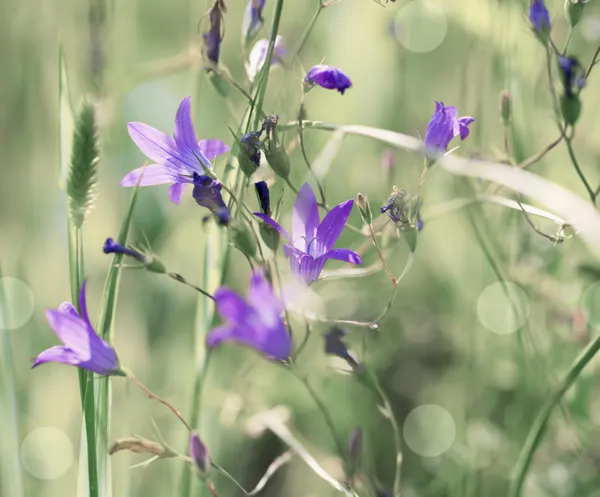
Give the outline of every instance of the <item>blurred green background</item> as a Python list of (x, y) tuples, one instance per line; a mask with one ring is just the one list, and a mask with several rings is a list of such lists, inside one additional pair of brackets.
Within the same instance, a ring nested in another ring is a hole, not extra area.
[[(1, 104), (0, 261), (3, 276), (26, 283), (9, 282), (3, 338), (0, 444), (0, 493), (12, 497), (20, 477), (27, 497), (76, 496), (81, 416), (76, 370), (52, 364), (31, 372), (30, 358), (58, 342), (45, 321), (43, 311), (69, 299), (65, 196), (58, 168), (58, 44), (63, 46), (73, 104), (90, 95), (98, 107), (102, 146), (98, 201), (84, 228), (88, 305), (94, 317), (111, 259), (100, 250), (106, 237), (117, 234), (132, 192), (118, 187), (120, 178), (145, 160), (127, 135), (126, 122), (142, 121), (171, 134), (177, 104), (191, 94), (198, 137), (232, 141), (227, 126), (236, 127), (247, 104), (234, 90), (226, 100), (211, 86), (201, 67), (198, 24), (209, 5), (206, 1), (102, 0), (3, 0), (0, 4)], [(404, 497), (490, 497), (506, 495), (507, 479), (536, 413), (561, 375), (599, 326), (600, 286), (593, 286), (597, 273), (582, 272), (579, 266), (597, 264), (576, 236), (555, 246), (531, 230), (519, 212), (485, 204), (427, 219), (427, 209), (486, 187), (434, 168), (422, 190), (426, 226), (419, 237), (416, 260), (380, 330), (353, 329), (349, 342), (355, 354), (377, 372), (404, 429), (402, 483)], [(322, 61), (343, 68), (355, 85), (344, 96), (317, 88), (306, 97), (307, 119), (374, 126), (422, 137), (437, 99), (478, 120), (456, 154), (503, 159), (504, 131), (498, 117), (498, 92), (508, 88), (513, 98), (512, 148), (517, 162), (538, 151), (557, 137), (548, 90), (544, 50), (528, 30), (526, 0), (438, 0), (390, 3), (383, 7), (370, 0), (343, 0), (324, 10), (299, 60), (272, 71), (264, 110), (287, 122), (298, 114), (304, 70)], [(259, 413), (277, 407), (295, 434), (333, 476), (344, 477), (323, 417), (297, 380), (250, 351), (226, 345), (215, 352), (204, 394), (201, 433), (213, 457), (249, 489), (285, 446), (261, 426)], [(116, 348), (121, 359), (146, 384), (189, 416), (194, 372), (202, 347), (194, 338), (201, 318), (198, 296), (193, 291), (158, 275), (132, 270), (123, 273), (116, 320)], [(524, 496), (600, 496), (600, 401), (596, 360), (587, 368), (556, 411), (528, 477)], [(331, 412), (341, 437), (359, 424), (365, 432), (364, 473), (381, 488), (391, 488), (394, 466), (393, 436), (372, 395), (323, 353), (321, 335), (327, 328), (317, 325), (298, 364)], [(200, 282), (205, 241), (211, 232), (200, 221), (204, 214), (188, 195), (179, 207), (168, 202), (166, 186), (141, 189), (129, 239), (142, 243), (145, 235), (168, 268)], [(382, 144), (362, 137), (347, 137), (332, 162), (324, 182), (330, 205), (364, 192), (377, 210), (395, 185), (414, 192), (423, 159), (397, 150), (392, 183), (381, 168)], [(171, 446), (186, 452), (186, 432), (166, 409), (117, 378), (114, 382), (111, 440), (136, 434), (155, 439), (153, 420)], [(328, 315), (369, 321), (385, 306), (390, 289), (384, 272), (369, 277), (318, 282), (314, 289)], [(120, 452), (111, 458), (114, 496), (176, 496), (184, 463), (173, 460), (129, 470), (144, 457)], [(582, 94), (583, 112), (574, 143), (581, 163), (593, 185), (600, 183), (599, 78), (594, 72)], [(270, 482), (263, 495), (322, 496), (336, 493), (296, 458)], [(245, 2), (229, 0), (221, 60), (236, 80), (244, 82), (239, 33)], [(600, 3), (592, 0), (573, 36), (571, 50), (586, 66), (600, 42)], [(496, 283), (498, 278), (474, 231), (474, 226), (503, 277), (523, 288), (520, 303), (530, 311), (525, 324), (515, 333), (502, 333), (512, 310)], [(531, 169), (582, 195), (586, 195), (561, 145)], [(285, 1), (280, 31), (288, 48), (296, 44), (314, 12), (318, 1)], [(245, 258), (234, 251), (226, 284), (245, 292), (249, 273)], [(556, 43), (561, 47), (568, 33), (561, 0), (548, 0)], [(306, 130), (307, 153), (314, 161), (333, 136), (326, 132)], [(299, 186), (308, 176), (298, 146), (292, 154), (292, 182)], [(408, 253), (399, 243), (390, 252), (390, 266), (399, 275)], [(221, 497), (241, 493), (219, 476), (215, 483)], [(363, 239), (346, 229), (339, 246), (359, 247)], [(281, 211), (288, 214), (294, 198), (286, 191)], [(265, 17), (269, 26), (274, 0), (268, 0)], [(372, 251), (365, 254), (365, 265), (376, 262)], [(413, 411), (424, 404), (444, 409)], [(303, 323), (294, 320), (298, 341)], [(350, 220), (357, 227), (361, 220), (355, 211)]]

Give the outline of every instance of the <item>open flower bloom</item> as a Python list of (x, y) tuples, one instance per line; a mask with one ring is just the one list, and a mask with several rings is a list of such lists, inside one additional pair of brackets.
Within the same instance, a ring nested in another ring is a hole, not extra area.
[(120, 370), (117, 356), (113, 348), (96, 334), (89, 320), (87, 312), (85, 290), (86, 286), (84, 281), (81, 290), (79, 302), (81, 315), (71, 303), (65, 302), (57, 309), (47, 310), (46, 315), (48, 322), (56, 335), (63, 342), (63, 346), (54, 346), (40, 353), (34, 361), (33, 368), (48, 362), (56, 362), (79, 367), (103, 375), (123, 375), (124, 373)]
[(349, 78), (341, 69), (331, 66), (321, 64), (313, 67), (307, 72), (304, 80), (305, 84), (312, 87), (315, 84), (323, 88), (337, 90), (343, 95), (346, 89), (350, 88), (352, 84)]
[(197, 141), (190, 113), (190, 97), (186, 97), (181, 103), (176, 114), (173, 139), (166, 134), (143, 123), (133, 122), (128, 124), (128, 129), (130, 136), (139, 149), (156, 163), (130, 171), (119, 184), (125, 187), (135, 187), (139, 181), (140, 186), (147, 186), (161, 184), (171, 184), (169, 195), (172, 202), (179, 204), (183, 195), (186, 184), (194, 184), (194, 174), (201, 176), (205, 174), (205, 170), (213, 169), (210, 160), (229, 151), (229, 147), (219, 140), (212, 139)]
[[(257, 41), (249, 54), (248, 63), (245, 64), (246, 72), (250, 81), (252, 83), (259, 72), (260, 72), (264, 65), (268, 51), (269, 39), (262, 39)], [(279, 64), (286, 54), (286, 52), (283, 46), (283, 39), (281, 36), (277, 36), (275, 42), (273, 56), (271, 60), (271, 66)]]
[(436, 109), (427, 127), (424, 142), (425, 150), (427, 154), (436, 155), (442, 154), (447, 151), (450, 141), (456, 136), (460, 136), (461, 140), (465, 140), (469, 134), (469, 125), (476, 120), (471, 117), (457, 117), (458, 113), (456, 107), (450, 106), (446, 106), (441, 102), (436, 101)]
[(206, 343), (209, 348), (215, 347), (224, 342), (235, 342), (252, 348), (272, 359), (279, 360), (285, 360), (290, 357), (292, 346), (291, 340), (281, 316), (284, 309), (283, 304), (275, 294), (271, 285), (261, 270), (255, 270), (252, 275), (248, 291), (247, 300), (245, 300), (235, 292), (225, 287), (219, 288), (214, 295), (217, 311), (226, 323), (208, 332)]
[(319, 215), (317, 201), (313, 191), (309, 184), (305, 183), (300, 189), (294, 205), (292, 220), (292, 231), (291, 235), (277, 222), (265, 214), (259, 213), (253, 214), (269, 224), (288, 240), (288, 244), (284, 244), (284, 253), (290, 260), (292, 272), (305, 283), (310, 284), (317, 280), (327, 260), (333, 259), (355, 264), (361, 264), (361, 257), (352, 250), (340, 248), (333, 248), (343, 229), (353, 207), (353, 200), (346, 201), (332, 208), (321, 221)]

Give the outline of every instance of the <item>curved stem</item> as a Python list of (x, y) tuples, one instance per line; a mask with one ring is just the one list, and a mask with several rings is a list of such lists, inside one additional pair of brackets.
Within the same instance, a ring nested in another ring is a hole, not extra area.
[(131, 372), (127, 371), (126, 374), (127, 378), (132, 381), (151, 398), (166, 406), (170, 410), (174, 413), (177, 418), (182, 422), (187, 429), (191, 432), (192, 428), (179, 411), (171, 404), (167, 401), (155, 394), (147, 387), (136, 378)]
[(511, 480), (507, 496), (510, 497), (519, 497), (527, 473), (535, 453), (540, 444), (546, 427), (553, 410), (560, 402), (565, 393), (575, 381), (586, 366), (600, 349), (600, 336), (591, 341), (588, 345), (575, 360), (557, 389), (549, 396), (535, 419), (527, 437), (516, 464)]
[[(303, 103), (301, 103), (299, 112), (298, 113), (298, 124), (299, 122), (298, 131), (299, 141), (301, 152), (307, 167), (309, 171), (313, 177), (317, 185), (321, 199), (321, 203), (326, 210), (328, 210), (327, 205), (325, 193), (322, 185), (319, 179), (315, 173), (311, 165), (306, 152), (304, 144), (303, 129), (303, 121), (302, 116), (304, 112), (303, 109)], [(304, 95), (302, 99), (304, 99)]]
[(572, 163), (579, 177), (583, 183), (592, 203), (595, 205), (596, 201), (596, 195), (595, 193), (589, 184), (579, 165), (573, 148), (572, 143), (573, 136), (569, 137), (565, 136), (566, 141), (569, 154)]

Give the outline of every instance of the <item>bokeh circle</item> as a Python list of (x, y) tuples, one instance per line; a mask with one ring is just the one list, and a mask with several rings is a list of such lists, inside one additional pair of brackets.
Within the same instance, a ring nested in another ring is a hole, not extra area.
[(2, 305), (0, 305), (0, 329), (7, 330), (11, 330), (19, 328), (28, 322), (33, 314), (34, 308), (34, 296), (32, 291), (26, 283), (19, 279), (11, 277), (2, 277), (0, 280), (0, 298), (2, 298)]
[(66, 473), (73, 462), (73, 446), (68, 436), (60, 429), (53, 427), (41, 427), (30, 432), (23, 441), (21, 447), (21, 459), (24, 467), (30, 474), (39, 479), (48, 480), (57, 479)]
[(504, 281), (494, 283), (487, 286), (481, 293), (478, 299), (477, 306), (477, 315), (482, 325), (492, 332), (499, 334), (509, 334), (515, 332), (524, 325), (529, 316), (530, 308), (529, 299), (521, 287), (511, 282)]
[(396, 17), (394, 24), (394, 34), (398, 40), (407, 50), (418, 53), (424, 53), (432, 51), (441, 45), (445, 38), (447, 31), (447, 18), (442, 8), (430, 1), (413, 0), (400, 9)]
[(404, 439), (411, 450), (417, 454), (424, 457), (436, 457), (441, 455), (450, 449), (454, 442), (456, 437), (456, 426), (452, 415), (445, 409), (439, 406), (431, 404), (427, 404), (418, 407), (412, 410), (407, 417), (404, 423), (403, 428)]

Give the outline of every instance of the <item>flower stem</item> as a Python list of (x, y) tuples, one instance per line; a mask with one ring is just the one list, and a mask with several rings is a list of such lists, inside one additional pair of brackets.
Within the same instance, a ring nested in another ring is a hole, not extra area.
[(209, 293), (201, 288), (193, 284), (188, 281), (181, 275), (177, 273), (172, 272), (168, 272), (167, 275), (174, 280), (183, 284), (197, 291), (203, 295), (214, 301), (215, 301), (214, 296)]
[(594, 55), (587, 70), (585, 76), (586, 80), (589, 76), (593, 68), (596, 64), (599, 61), (597, 60), (600, 53), (600, 46), (599, 46)]
[(527, 473), (536, 451), (540, 444), (550, 417), (554, 408), (560, 403), (562, 398), (565, 393), (576, 380), (582, 371), (600, 349), (600, 335), (591, 341), (575, 360), (557, 389), (549, 396), (535, 419), (527, 437), (516, 464), (510, 484), (507, 497), (519, 497)]
[(167, 401), (155, 394), (147, 387), (142, 383), (128, 370), (126, 373), (127, 378), (134, 382), (135, 384), (151, 398), (166, 406), (170, 410), (174, 413), (177, 418), (182, 422), (187, 429), (191, 432), (192, 428), (179, 411), (171, 404)]
[(387, 264), (384, 256), (380, 249), (372, 223), (368, 224), (373, 244), (381, 261), (386, 272), (393, 286), (395, 287), (397, 286), (397, 282), (395, 277)]
[[(302, 117), (303, 113), (303, 101), (300, 105), (300, 109), (298, 113), (298, 130), (299, 142), (303, 158), (309, 171), (313, 177), (316, 183), (319, 190), (322, 205), (324, 209), (328, 210), (327, 205), (326, 198), (323, 187), (319, 179), (316, 175), (311, 165), (305, 150), (303, 134), (303, 121)], [(302, 101), (304, 98), (303, 94)]]
[(299, 56), (300, 53), (304, 47), (320, 14), (324, 7), (322, 0), (317, 0), (318, 6), (304, 32), (297, 46), (292, 53), (293, 53), (292, 60)]
[(583, 183), (593, 205), (595, 205), (596, 201), (596, 195), (589, 184), (578, 163), (572, 144), (573, 134), (571, 137), (565, 136), (565, 139), (571, 161), (579, 177)]

